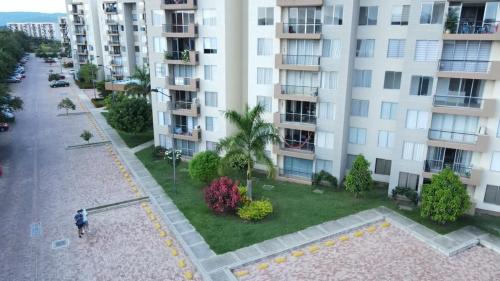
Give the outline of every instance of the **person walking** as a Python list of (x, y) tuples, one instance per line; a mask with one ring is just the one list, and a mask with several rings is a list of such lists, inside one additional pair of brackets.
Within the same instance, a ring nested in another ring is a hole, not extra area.
[(82, 236), (84, 233), (83, 228), (84, 224), (83, 219), (83, 214), (81, 212), (77, 211), (77, 213), (74, 217), (75, 223), (77, 227), (78, 231), (78, 234), (79, 238), (82, 238)]

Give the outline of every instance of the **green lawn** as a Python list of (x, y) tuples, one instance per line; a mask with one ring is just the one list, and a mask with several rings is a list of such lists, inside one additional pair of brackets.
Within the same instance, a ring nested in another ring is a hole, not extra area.
[[(274, 208), (274, 213), (269, 217), (258, 223), (244, 222), (236, 216), (229, 215), (223, 216), (216, 216), (206, 206), (203, 198), (202, 185), (191, 180), (187, 170), (187, 163), (183, 163), (179, 166), (177, 176), (177, 193), (173, 193), (172, 180), (172, 168), (163, 160), (154, 160), (152, 154), (152, 148), (146, 148), (136, 154), (157, 181), (164, 189), (183, 213), (215, 252), (219, 254), (237, 249), (268, 239), (296, 231), (327, 221), (337, 219), (364, 210), (384, 205), (392, 209), (399, 211), (393, 201), (387, 198), (387, 189), (386, 185), (380, 185), (359, 199), (355, 199), (352, 194), (343, 191), (325, 190), (324, 194), (313, 193), (310, 186), (274, 181), (261, 176), (256, 177), (254, 190), (254, 198), (268, 198), (272, 201)], [(500, 228), (500, 219), (491, 217), (484, 217), (487, 219), (470, 218), (464, 219), (457, 223), (442, 226), (419, 218), (417, 212), (403, 212), (402, 214), (416, 220), (441, 233), (447, 233), (468, 224), (472, 224), (484, 227), (495, 221)], [(271, 190), (263, 190), (262, 185), (271, 185), (275, 188)]]
[[(130, 149), (136, 146), (140, 145), (153, 139), (154, 137), (153, 129), (148, 130), (148, 131), (136, 134), (128, 133), (118, 130), (116, 130), (122, 139)], [(107, 119), (107, 112), (102, 112), (101, 114)]]

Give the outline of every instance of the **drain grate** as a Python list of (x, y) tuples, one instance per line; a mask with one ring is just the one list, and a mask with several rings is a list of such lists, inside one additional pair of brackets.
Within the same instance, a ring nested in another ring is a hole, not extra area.
[(67, 247), (69, 244), (69, 240), (67, 239), (63, 239), (59, 240), (56, 240), (52, 242), (52, 249), (56, 250), (59, 249)]
[(42, 230), (41, 223), (39, 222), (37, 223), (32, 223), (31, 226), (31, 237), (37, 237), (41, 236)]

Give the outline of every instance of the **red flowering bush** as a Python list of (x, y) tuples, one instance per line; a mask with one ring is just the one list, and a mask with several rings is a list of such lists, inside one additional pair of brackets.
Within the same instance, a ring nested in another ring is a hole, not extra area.
[(238, 206), (240, 199), (240, 194), (238, 188), (238, 182), (233, 182), (230, 178), (226, 177), (222, 177), (213, 181), (210, 185), (204, 189), (205, 200), (209, 208), (213, 210), (214, 212), (219, 214), (234, 211)]

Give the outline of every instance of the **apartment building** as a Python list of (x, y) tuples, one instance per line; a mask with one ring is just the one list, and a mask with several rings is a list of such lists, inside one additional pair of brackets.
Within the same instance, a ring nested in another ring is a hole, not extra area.
[(40, 38), (51, 40), (57, 40), (61, 37), (57, 34), (54, 23), (49, 23), (45, 22), (39, 23), (27, 22), (25, 23), (8, 23), (6, 24), (9, 29), (13, 31), (20, 31), (26, 34), (31, 37)]
[(186, 158), (199, 151), (214, 149), (218, 139), (231, 134), (233, 130), (223, 116), (224, 111), (232, 109), (241, 110), (246, 101), (246, 45), (247, 1), (221, 0), (152, 0), (146, 2), (146, 8), (151, 82), (152, 88), (159, 91), (152, 96), (152, 102), (155, 138), (155, 145), (179, 149)]
[(62, 48), (63, 48), (65, 53), (70, 54), (71, 52), (71, 48), (70, 35), (68, 29), (68, 22), (66, 17), (63, 17), (59, 18), (59, 29), (61, 41)]

